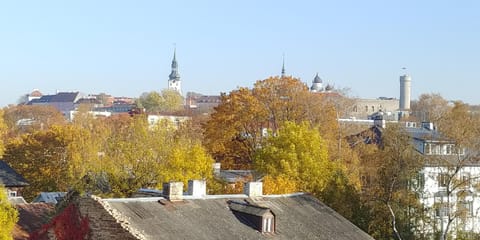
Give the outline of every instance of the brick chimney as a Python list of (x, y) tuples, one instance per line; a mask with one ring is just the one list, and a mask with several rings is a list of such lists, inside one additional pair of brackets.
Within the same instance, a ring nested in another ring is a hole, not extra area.
[(179, 201), (183, 200), (183, 182), (169, 182), (167, 183), (163, 183), (163, 196), (167, 198), (168, 200), (173, 201)]
[(189, 180), (188, 183), (188, 195), (190, 195), (194, 197), (205, 197), (206, 195), (206, 181), (204, 180)]
[(250, 197), (258, 197), (263, 196), (263, 186), (262, 182), (248, 182), (244, 184), (244, 194), (245, 194)]

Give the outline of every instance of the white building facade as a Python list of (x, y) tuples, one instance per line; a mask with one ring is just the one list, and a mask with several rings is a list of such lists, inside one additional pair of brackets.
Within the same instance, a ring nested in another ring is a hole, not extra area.
[(432, 123), (422, 123), (417, 126), (414, 124), (407, 124), (406, 130), (413, 139), (414, 148), (425, 157), (425, 164), (418, 176), (414, 181), (415, 189), (426, 212), (427, 219), (423, 222), (418, 223), (417, 230), (430, 235), (441, 234), (445, 232), (454, 237), (462, 233), (473, 233), (480, 234), (480, 163), (473, 161), (472, 153), (464, 149), (457, 146), (454, 142), (443, 137), (437, 130)]

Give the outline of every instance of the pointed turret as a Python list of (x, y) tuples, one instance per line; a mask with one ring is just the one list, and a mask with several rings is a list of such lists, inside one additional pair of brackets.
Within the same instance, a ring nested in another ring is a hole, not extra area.
[(178, 66), (176, 58), (176, 49), (174, 49), (174, 53), (172, 62), (171, 67), (171, 72), (169, 76), (169, 80), (179, 81), (180, 77), (178, 71)]
[(168, 85), (168, 89), (171, 89), (176, 91), (182, 94), (181, 91), (181, 85), (180, 76), (178, 72), (178, 64), (176, 58), (176, 47), (174, 50), (174, 53), (171, 65), (171, 72), (169, 76)]

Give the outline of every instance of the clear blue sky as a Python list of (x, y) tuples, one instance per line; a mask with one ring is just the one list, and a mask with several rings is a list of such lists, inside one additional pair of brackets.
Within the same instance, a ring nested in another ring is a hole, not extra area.
[(380, 0), (376, 1), (313, 1), (248, 0), (238, 1), (152, 1), (93, 0), (71, 1), (32, 0), (28, 1), (0, 1), (0, 78), (2, 85), (0, 99), (0, 107), (16, 102), (20, 96), (36, 88), (45, 94), (53, 94), (56, 90), (69, 91), (77, 90), (87, 94), (104, 92), (117, 96), (137, 97), (144, 92), (166, 88), (174, 43), (177, 47), (177, 56), (184, 92), (193, 91), (208, 94), (227, 92), (240, 86), (251, 86), (257, 80), (280, 74), (283, 52), (287, 73), (310, 84), (317, 71), (323, 80), (340, 88), (349, 88), (352, 96), (375, 98), (380, 96), (399, 97), (399, 75), (404, 74), (402, 67), (407, 67), (406, 72), (412, 76), (412, 94), (415, 99), (422, 93), (439, 93), (447, 99), (458, 100), (473, 104), (480, 104), (480, 1), (423, 1), (413, 0), (391, 1)]

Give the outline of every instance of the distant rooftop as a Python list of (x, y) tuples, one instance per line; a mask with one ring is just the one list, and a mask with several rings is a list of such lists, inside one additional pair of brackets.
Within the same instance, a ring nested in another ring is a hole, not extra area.
[[(328, 239), (351, 240), (373, 239), (353, 224), (309, 194), (296, 193), (281, 195), (265, 196), (250, 198), (245, 194), (196, 197), (185, 196), (182, 201), (171, 202), (162, 197), (145, 198), (109, 199), (99, 199), (111, 214), (122, 221), (131, 231), (141, 233), (145, 239), (294, 239)], [(255, 227), (255, 223), (250, 216), (260, 216), (271, 211), (275, 217), (275, 233), (262, 234)]]
[(6, 187), (24, 187), (29, 185), (29, 183), (19, 174), (13, 169), (5, 162), (1, 160), (0, 161), (0, 184), (5, 186)]

